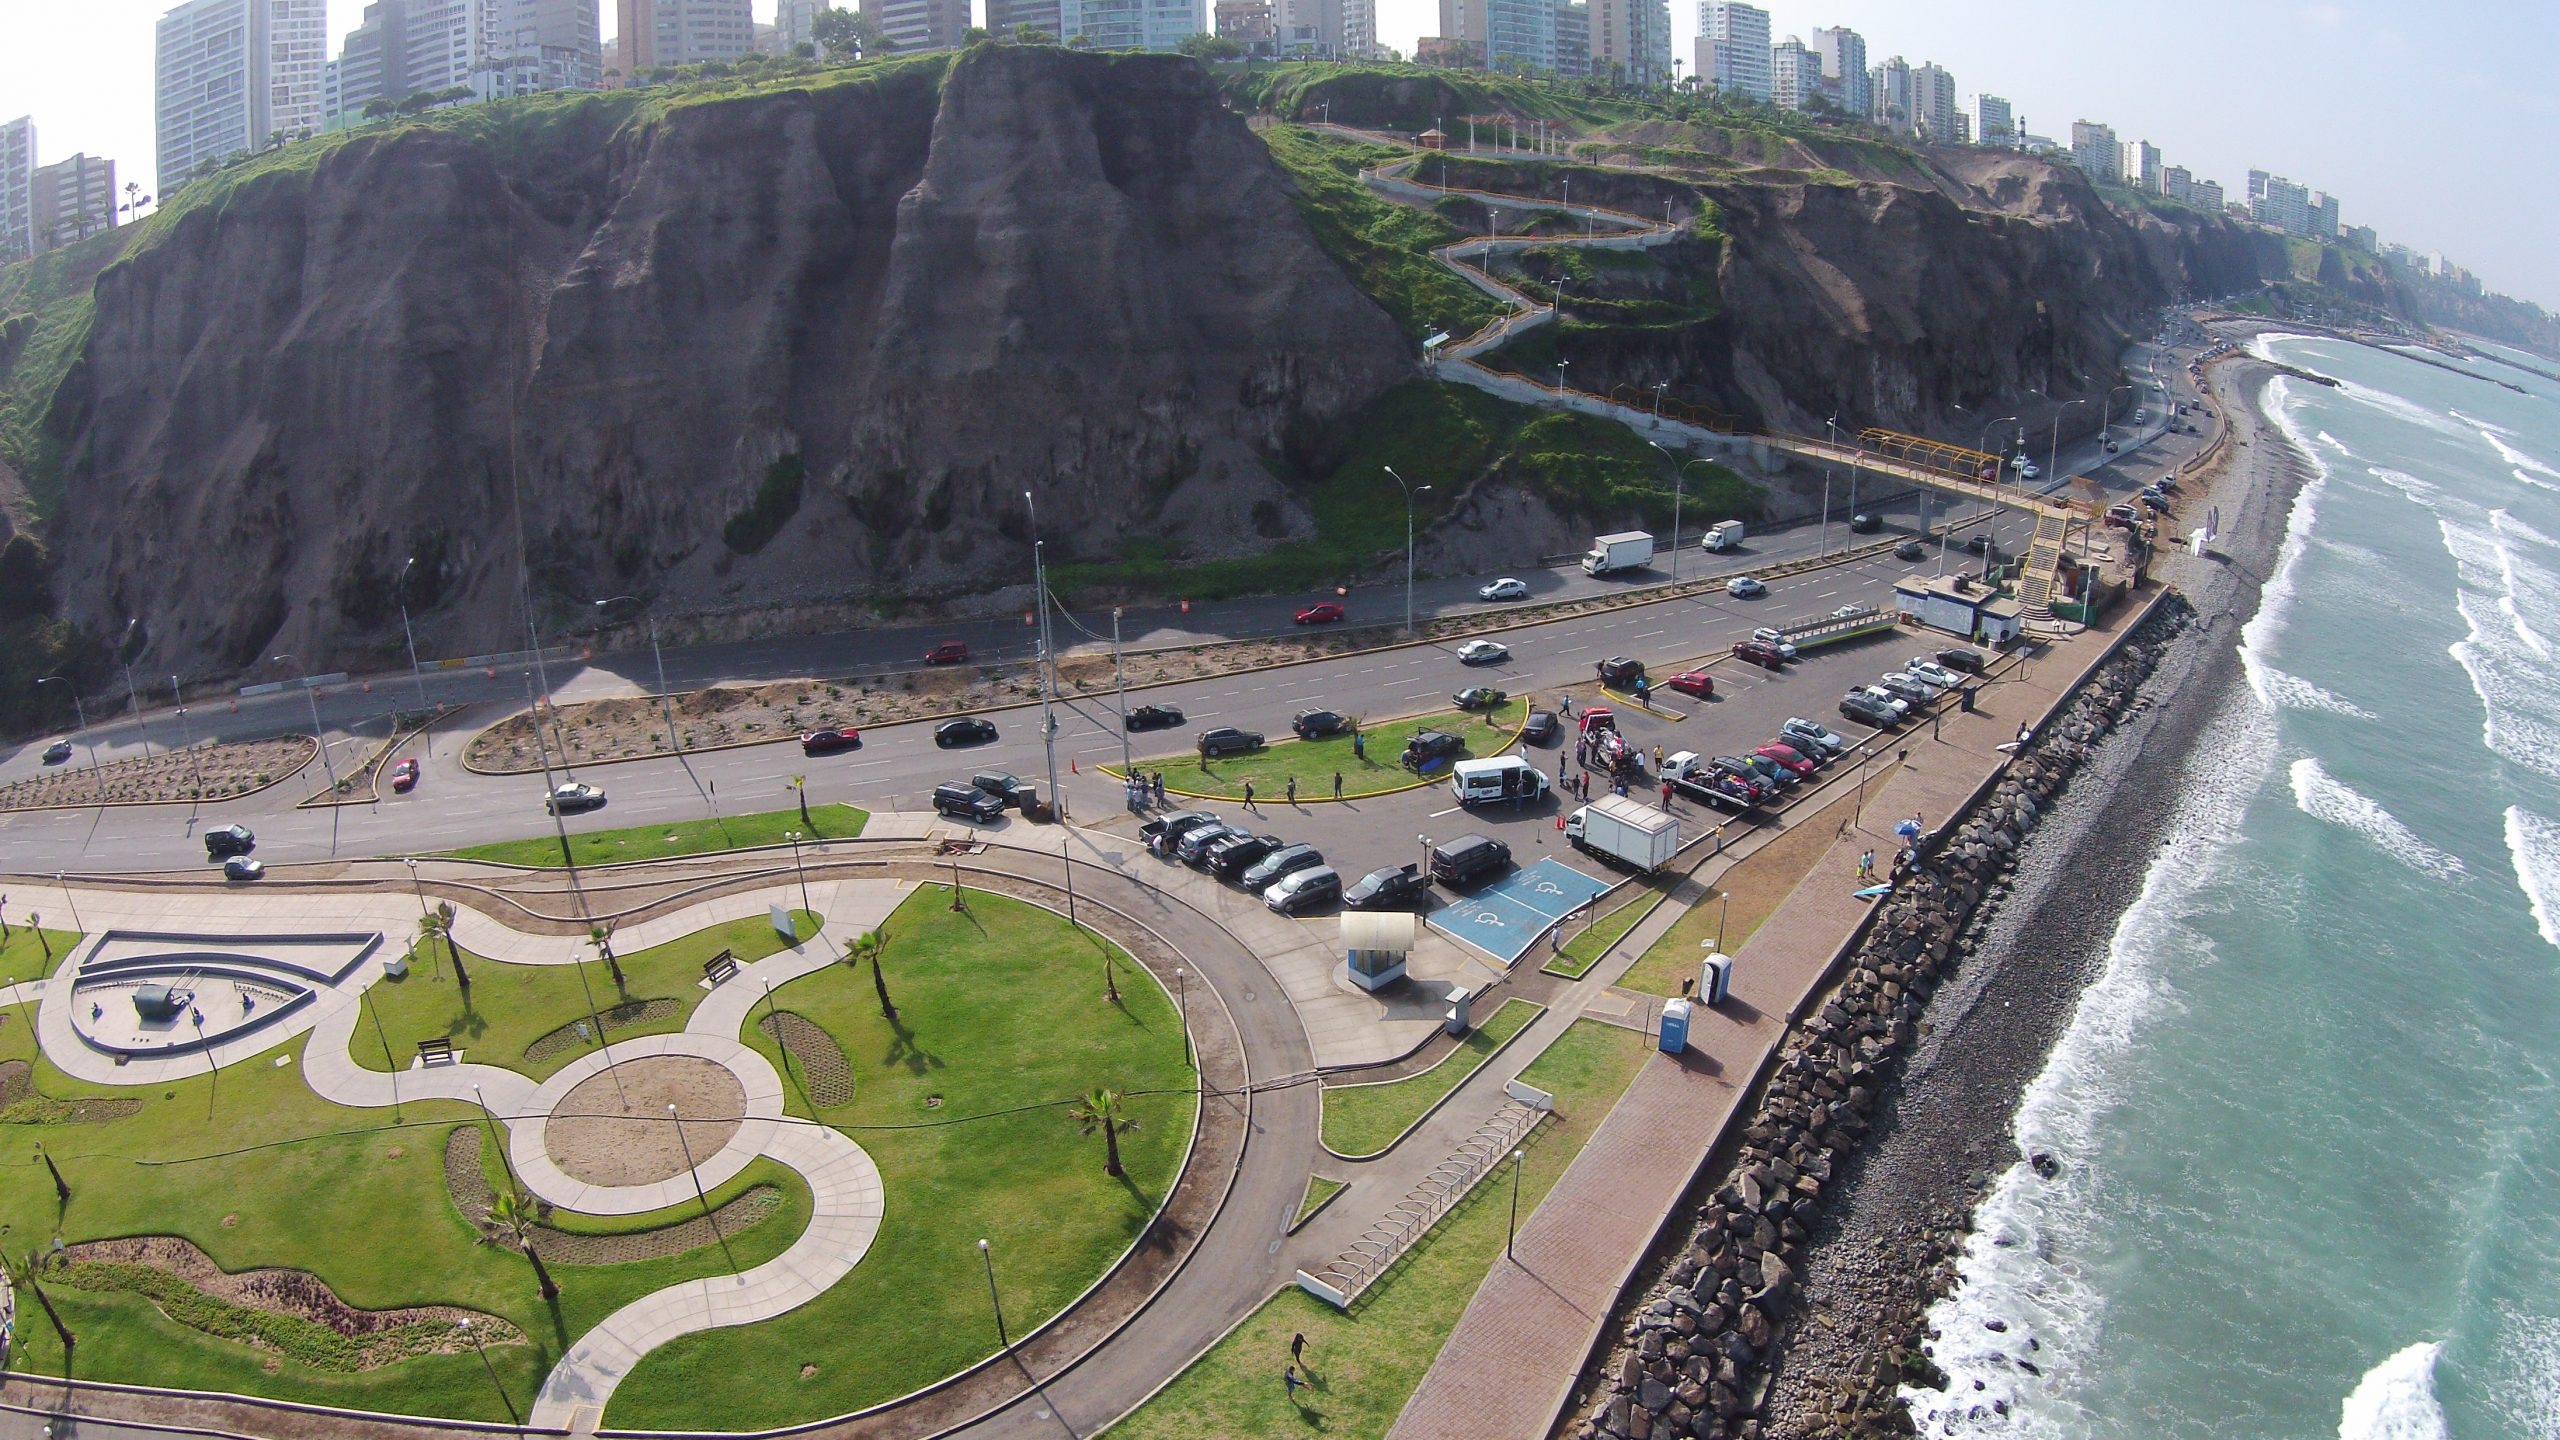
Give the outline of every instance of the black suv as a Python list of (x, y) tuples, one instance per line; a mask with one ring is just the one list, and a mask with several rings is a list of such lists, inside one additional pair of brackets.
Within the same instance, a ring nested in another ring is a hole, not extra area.
[(1019, 809), (1027, 800), (1036, 797), (1036, 787), (1009, 772), (987, 771), (973, 775), (971, 782), (975, 787), (997, 797), (1004, 806)]
[(1312, 740), (1350, 732), (1354, 723), (1341, 713), (1320, 709), (1299, 711), (1293, 718), (1291, 724), (1293, 730), (1301, 740)]
[(1419, 773), (1432, 762), (1457, 755), (1465, 749), (1466, 743), (1463, 737), (1454, 733), (1432, 730), (1422, 730), (1409, 737), (1398, 762), (1406, 769)]
[(1205, 851), (1206, 867), (1212, 874), (1224, 879), (1236, 879), (1252, 866), (1282, 847), (1283, 843), (1278, 836), (1243, 834), (1213, 842)]
[(935, 787), (933, 802), (935, 810), (942, 815), (983, 824), (1001, 819), (1005, 810), (1004, 801), (970, 783), (946, 782)]
[(1372, 871), (1343, 892), (1342, 901), (1344, 908), (1354, 910), (1395, 910), (1421, 907), (1428, 904), (1429, 879), (1421, 874), (1414, 864)]
[(946, 721), (935, 728), (934, 737), (937, 746), (947, 748), (958, 745), (971, 745), (989, 742), (997, 738), (997, 728), (992, 721), (972, 717)]
[(209, 860), (249, 854), (255, 847), (255, 835), (244, 826), (234, 824), (208, 830), (202, 835)]
[(1644, 678), (1647, 670), (1642, 662), (1628, 657), (1616, 656), (1598, 663), (1596, 667), (1599, 679), (1604, 686), (1623, 689)]
[(1869, 513), (1862, 513), (1854, 515), (1849, 527), (1853, 533), (1875, 533), (1881, 529), (1882, 523), (1880, 516)]
[(1208, 812), (1194, 811), (1178, 811), (1145, 820), (1138, 829), (1142, 839), (1152, 843), (1159, 835), (1164, 836), (1168, 846), (1177, 841), (1192, 829), (1209, 824), (1218, 823), (1216, 816)]
[(1433, 880), (1454, 889), (1467, 888), (1510, 866), (1512, 853), (1504, 842), (1481, 835), (1466, 835), (1438, 844), (1430, 851), (1430, 873)]
[(1262, 748), (1265, 739), (1262, 735), (1232, 727), (1216, 727), (1202, 733), (1197, 740), (1198, 753), (1206, 759), (1233, 753), (1246, 753)]

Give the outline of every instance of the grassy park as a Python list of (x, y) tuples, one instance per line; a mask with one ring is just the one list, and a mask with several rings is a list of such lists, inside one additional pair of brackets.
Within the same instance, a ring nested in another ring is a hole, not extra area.
[[(805, 839), (834, 840), (858, 837), (869, 819), (868, 812), (846, 804), (810, 805), (805, 822), (798, 808), (726, 817), (569, 833), (570, 851), (579, 865), (597, 865), (667, 858), (786, 843), (787, 832), (799, 831)], [(447, 852), (454, 858), (544, 868), (561, 867), (561, 850), (556, 834), (490, 843)]]
[(8, 937), (0, 942), (0, 987), (49, 976), (68, 952), (82, 938), (79, 934), (50, 928), (38, 929), (21, 922), (31, 918), (23, 913), (13, 918)]
[(1283, 804), (1289, 781), (1295, 779), (1300, 800), (1331, 799), (1333, 775), (1342, 774), (1346, 799), (1411, 788), (1423, 780), (1397, 763), (1408, 736), (1425, 729), (1438, 729), (1462, 735), (1469, 742), (1462, 758), (1494, 756), (1509, 746), (1526, 714), (1526, 698), (1517, 696), (1488, 712), (1449, 711), (1362, 726), (1359, 755), (1349, 734), (1308, 741), (1279, 737), (1260, 751), (1208, 760), (1194, 753), (1136, 761), (1139, 771), (1164, 770), (1168, 792), (1219, 799), (1242, 799), (1244, 784), (1251, 782), (1258, 803)]
[[(1189, 1142), (1195, 1099), (1174, 999), (1114, 948), (1039, 907), (972, 889), (965, 912), (951, 911), (949, 888), (922, 887), (883, 926), (882, 978), (899, 1016), (883, 1018), (869, 965), (836, 965), (775, 990), (776, 1005), (821, 1027), (842, 1047), (853, 1077), (851, 1102), (812, 1111), (796, 1079), (786, 1080), (787, 1109), (840, 1127), (871, 1154), (885, 1176), (887, 1215), (873, 1247), (855, 1271), (812, 1304), (761, 1325), (684, 1336), (644, 1358), (614, 1397), (606, 1418), (611, 1427), (731, 1430), (784, 1418), (840, 1413), (899, 1396), (994, 1354), (998, 1341), (977, 1241), (988, 1238), (1009, 1332), (1018, 1340), (1081, 1293), (1129, 1247), (1172, 1185)], [(1118, 1138), (1126, 1177), (1106, 1176), (1104, 1139), (1082, 1134), (1071, 1110), (1095, 1087), (1117, 1088), (1137, 1128)], [(781, 1070), (784, 1058), (759, 1026), (746, 1034)], [(1106, 953), (1121, 997), (1104, 999)]]
[[(1510, 1186), (1487, 1181), (1468, 1196), (1346, 1313), (1293, 1288), (1282, 1289), (1137, 1411), (1107, 1432), (1113, 1440), (1186, 1440), (1207, 1434), (1241, 1440), (1288, 1436), (1378, 1437), (1384, 1434), (1411, 1395), (1505, 1244)], [(1522, 1073), (1522, 1080), (1555, 1094), (1558, 1114), (1529, 1139), (1519, 1183), (1524, 1218), (1542, 1200), (1645, 1061), (1647, 1040), (1636, 1032), (1585, 1019), (1570, 1027)], [(1293, 1332), (1308, 1336), (1303, 1369), (1310, 1386), (1292, 1402), (1279, 1382)], [(1357, 1193), (1338, 1203), (1363, 1204)]]
[(1509, 999), (1431, 1068), (1394, 1081), (1325, 1087), (1320, 1135), (1327, 1148), (1348, 1158), (1366, 1158), (1388, 1149), (1435, 1105), (1471, 1076), (1537, 1016), (1543, 1008), (1525, 1000)]

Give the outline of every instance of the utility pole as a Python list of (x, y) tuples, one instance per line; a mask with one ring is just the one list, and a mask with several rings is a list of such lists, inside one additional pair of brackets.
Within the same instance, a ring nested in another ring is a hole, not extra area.
[(1122, 728), (1120, 736), (1123, 750), (1123, 775), (1128, 776), (1133, 765), (1128, 717), (1121, 634), (1122, 606), (1114, 605), (1112, 612), (1112, 639), (1116, 690)]
[[(411, 663), (419, 705), (422, 711), (431, 710), (423, 683), (423, 676), (409, 614), (405, 602), (405, 578), (417, 561), (414, 555), (407, 558), (395, 584), (395, 596), (400, 610), (406, 646)], [(428, 753), (432, 757), (432, 725), (425, 730)]]
[(131, 617), (118, 647), (120, 665), (127, 679), (129, 702), (140, 736), (145, 758), (149, 757), (151, 752), (147, 726), (139, 705), (138, 691), (129, 659), (123, 658), (123, 652), (129, 647), (132, 634), (139, 624), (138, 617)]
[(1055, 723), (1052, 711), (1056, 675), (1049, 620), (1049, 598), (1045, 578), (1045, 554), (1038, 530), (1036, 503), (1031, 490), (1022, 491), (1030, 515), (1035, 561), (1035, 603), (1037, 607), (1041, 714), (1049, 800), (1053, 809), (1062, 822), (1067, 810), (1058, 787), (1055, 765)]

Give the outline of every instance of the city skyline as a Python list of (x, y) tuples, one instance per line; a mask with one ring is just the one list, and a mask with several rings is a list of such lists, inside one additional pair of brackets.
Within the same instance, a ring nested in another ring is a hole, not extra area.
[[(2218, 8), (2177, 0), (2143, 29), (2173, 51), (2171, 64), (2148, 64), (2120, 26), (2057, 17), (2014, 0), (1975, 5), (1897, 5), (1884, 0), (1770, 4), (1772, 41), (1842, 25), (1861, 32), (1871, 58), (1899, 55), (1951, 69), (1966, 111), (1983, 92), (2006, 98), (2028, 131), (2061, 139), (2082, 119), (2108, 124), (2128, 146), (2148, 140), (2173, 163), (2237, 196), (2249, 169), (2317, 177), (2346, 203), (2346, 221), (2421, 252), (2441, 253), (2475, 271), (2489, 287), (2560, 310), (2560, 263), (2540, 238), (2560, 225), (2560, 200), (2548, 188), (2515, 184), (2490, 147), (2462, 144), (2449, 113), (2371, 105), (2372, 94), (2465, 93), (2464, 134), (2533, 134), (2560, 119), (2560, 99), (2530, 87), (2493, 85), (2467, 69), (2467, 58), (2534, 29), (2539, 17), (2524, 4), (2502, 0), (2431, 19), (2427, 43), (2389, 24), (2403, 13), (2360, 2)], [(116, 161), (121, 175), (158, 194), (152, 64), (155, 24), (172, 6), (161, 0), (106, 0), (78, 7), (0, 0), (0, 121), (32, 115), (50, 160), (78, 152)], [(1385, 0), (1379, 7), (1380, 42), (1407, 54), (1439, 25), (1439, 0)], [(1671, 50), (1689, 74), (1701, 7), (1693, 0), (1674, 0)], [(329, 57), (360, 22), (365, 0), (326, 0)], [(753, 0), (755, 19), (772, 23), (778, 0)], [(615, 33), (615, 5), (601, 5), (603, 33)], [(2429, 125), (2410, 123), (2428, 112), (2447, 117)]]

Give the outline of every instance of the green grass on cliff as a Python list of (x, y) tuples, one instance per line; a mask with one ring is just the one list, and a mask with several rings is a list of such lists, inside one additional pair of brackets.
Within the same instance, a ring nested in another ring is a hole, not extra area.
[(1294, 126), (1276, 126), (1261, 132), (1272, 156), (1297, 184), (1296, 205), (1321, 244), (1358, 287), (1390, 312), (1410, 337), (1418, 341), (1437, 331), (1467, 335), (1501, 314), (1498, 303), (1441, 265), (1430, 253), (1433, 248), (1465, 238), (1459, 230), (1432, 214), (1382, 198), (1359, 182), (1360, 168), (1403, 157), (1401, 150), (1349, 141)]

